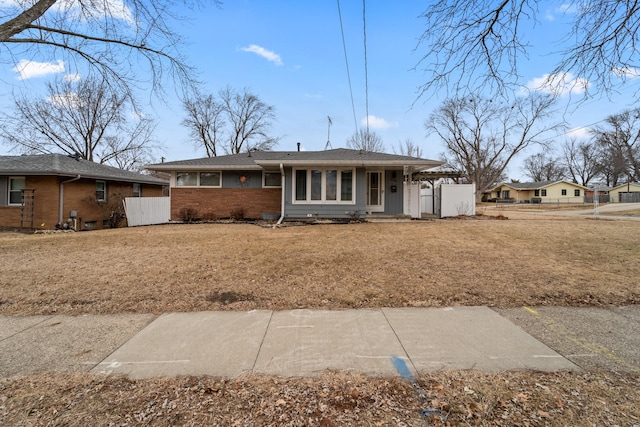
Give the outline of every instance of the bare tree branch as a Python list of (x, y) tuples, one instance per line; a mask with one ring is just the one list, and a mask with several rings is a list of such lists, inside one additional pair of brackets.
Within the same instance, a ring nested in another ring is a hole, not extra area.
[(381, 137), (376, 132), (362, 128), (361, 128), (347, 140), (347, 147), (353, 149), (374, 152), (384, 152), (385, 150), (384, 144)]
[(58, 81), (47, 84), (48, 96), (41, 99), (18, 96), (14, 97), (15, 110), (14, 114), (6, 113), (2, 117), (1, 137), (13, 148), (23, 152), (34, 153), (60, 152), (72, 155), (77, 153), (84, 159), (130, 169), (134, 169), (149, 161), (153, 150), (152, 139), (155, 126), (153, 121), (140, 115), (129, 118), (135, 109), (131, 106), (132, 101), (128, 94), (115, 92), (105, 81), (90, 78), (78, 82)]
[[(422, 52), (416, 68), (426, 71), (427, 80), (419, 89), (419, 97), (442, 89), (465, 95), (484, 89), (507, 96), (522, 88), (520, 62), (527, 59), (532, 47), (529, 40), (537, 40), (536, 31), (547, 31), (540, 23), (539, 0), (439, 0), (431, 3), (421, 16), (425, 22), (425, 30), (419, 39), (416, 50)], [(590, 95), (587, 90), (610, 94), (627, 79), (640, 75), (638, 53), (638, 31), (640, 27), (640, 3), (636, 0), (587, 0), (589, 1), (551, 2), (550, 7), (555, 3), (558, 10), (565, 10), (565, 31), (553, 45), (562, 46), (555, 51), (549, 49), (547, 53), (556, 57), (556, 62), (549, 71), (545, 86), (552, 91), (567, 83), (564, 76), (572, 75), (589, 84), (582, 88), (586, 96)]]
[(264, 151), (269, 150), (278, 142), (279, 138), (270, 135), (269, 131), (275, 116), (275, 108), (263, 102), (255, 95), (245, 89), (240, 91), (228, 86), (218, 92), (218, 99), (211, 95), (204, 95), (196, 93), (192, 98), (186, 100), (183, 104), (188, 116), (183, 120), (182, 124), (187, 127), (196, 146), (204, 146), (207, 156), (212, 157), (217, 156), (221, 148), (226, 153), (236, 154), (243, 151), (256, 150)]
[[(180, 50), (181, 38), (174, 28), (175, 22), (181, 19), (173, 8), (177, 3), (172, 0), (160, 1), (131, 0), (119, 2), (110, 0), (74, 1), (39, 0), (32, 5), (25, 1), (16, 2), (14, 6), (5, 6), (0, 12), (0, 43), (8, 54), (3, 56), (6, 64), (9, 58), (39, 57), (65, 61), (66, 72), (98, 73), (112, 84), (121, 86), (119, 90), (125, 88), (130, 94), (134, 86), (148, 82), (154, 91), (161, 92), (168, 76), (183, 87), (192, 87), (196, 82), (195, 71), (186, 64)], [(209, 0), (216, 5), (220, 5), (220, 0)]]
[(445, 160), (454, 167), (465, 172), (468, 179), (476, 184), (476, 194), (478, 201), (482, 193), (496, 184), (513, 158), (529, 146), (536, 144), (543, 144), (545, 134), (558, 128), (560, 124), (540, 124), (552, 115), (553, 98), (538, 95), (525, 98), (517, 98), (510, 103), (477, 97), (447, 99), (425, 122), (426, 129), (436, 133), (443, 141), (447, 151)]

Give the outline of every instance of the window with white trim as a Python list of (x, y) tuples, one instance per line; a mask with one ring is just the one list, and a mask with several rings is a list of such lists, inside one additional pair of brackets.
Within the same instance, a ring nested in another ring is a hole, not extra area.
[(295, 169), (293, 172), (293, 203), (326, 204), (336, 203), (353, 204), (355, 199), (354, 194), (354, 189), (355, 171), (351, 169), (323, 168), (315, 168), (313, 169)]
[(209, 187), (221, 187), (221, 172), (200, 172), (199, 177), (199, 185)]
[(176, 172), (176, 186), (197, 186), (197, 172)]
[(574, 195), (575, 197), (579, 197), (580, 195), (580, 189), (574, 189)]
[(141, 184), (139, 183), (133, 183), (133, 197), (142, 197), (142, 191)]
[(222, 187), (222, 173), (219, 171), (212, 171), (196, 172), (178, 171), (176, 174), (176, 181), (175, 185), (178, 187)]
[(280, 188), (281, 186), (281, 173), (279, 172), (264, 172), (263, 175), (263, 187), (275, 187)]
[(104, 181), (96, 181), (96, 200), (99, 201), (106, 201), (107, 199), (107, 189), (106, 182)]
[(21, 205), (22, 203), (23, 191), (25, 187), (25, 177), (9, 177), (9, 183), (8, 205)]

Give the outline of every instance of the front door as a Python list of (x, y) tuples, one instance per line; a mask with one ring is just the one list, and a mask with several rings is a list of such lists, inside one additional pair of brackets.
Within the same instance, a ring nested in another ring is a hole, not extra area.
[(367, 212), (384, 212), (384, 173), (380, 171), (369, 171), (367, 174)]

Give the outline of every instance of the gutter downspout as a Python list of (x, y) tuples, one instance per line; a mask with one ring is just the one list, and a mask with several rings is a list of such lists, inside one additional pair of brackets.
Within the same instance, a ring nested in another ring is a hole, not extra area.
[(70, 179), (66, 181), (61, 182), (59, 185), (59, 219), (58, 224), (62, 225), (63, 218), (63, 214), (64, 192), (64, 184), (65, 184), (81, 179), (81, 175), (78, 174), (75, 178)]
[(280, 162), (281, 180), (282, 193), (281, 202), (281, 215), (279, 219), (276, 224), (276, 225), (280, 225), (282, 222), (285, 216), (285, 182), (286, 182), (284, 170), (282, 162), (281, 164)]

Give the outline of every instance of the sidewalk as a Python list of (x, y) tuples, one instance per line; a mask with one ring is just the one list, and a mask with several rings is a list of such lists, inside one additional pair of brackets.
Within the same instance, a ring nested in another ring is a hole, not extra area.
[[(529, 323), (548, 329), (549, 322), (533, 309), (512, 309), (499, 313), (487, 307), (457, 307), (453, 308), (394, 308), (326, 311), (318, 310), (170, 313), (159, 316), (145, 315), (0, 317), (0, 376), (46, 371), (57, 372), (92, 372), (98, 374), (122, 374), (137, 378), (182, 375), (206, 375), (232, 377), (253, 373), (287, 376), (312, 376), (328, 369), (358, 371), (377, 376), (393, 376), (406, 367), (413, 373), (437, 370), (475, 369), (488, 372), (525, 369), (547, 371), (581, 369), (577, 365), (526, 332), (508, 318), (513, 318), (522, 325)], [(634, 305), (626, 318), (629, 324), (618, 322), (626, 331), (619, 331), (623, 338), (631, 335), (638, 339), (639, 311)], [(580, 315), (579, 308), (563, 308), (570, 311), (584, 328), (589, 316)], [(639, 369), (640, 362), (626, 358), (626, 365), (630, 370)], [(605, 309), (589, 309), (598, 312), (597, 322), (602, 322)], [(627, 340), (633, 354), (639, 343)], [(571, 340), (570, 333), (559, 339)]]

